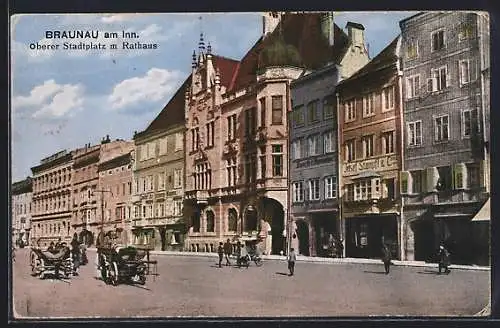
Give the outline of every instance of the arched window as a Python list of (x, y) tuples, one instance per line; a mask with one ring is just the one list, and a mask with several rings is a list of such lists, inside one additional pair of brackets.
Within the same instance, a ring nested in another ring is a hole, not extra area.
[(193, 232), (200, 232), (200, 216), (199, 212), (195, 213), (194, 213), (192, 217)]
[(257, 212), (254, 206), (248, 206), (245, 213), (245, 231), (249, 232), (252, 231), (256, 231), (257, 229)]
[(235, 209), (233, 208), (232, 208), (228, 210), (228, 231), (232, 232), (236, 232), (237, 230), (237, 213)]
[(206, 212), (207, 228), (207, 232), (215, 232), (215, 217), (213, 211), (210, 210)]

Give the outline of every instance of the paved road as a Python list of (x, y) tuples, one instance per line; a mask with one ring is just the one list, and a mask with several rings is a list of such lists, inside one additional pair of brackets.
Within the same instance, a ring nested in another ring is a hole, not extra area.
[[(436, 270), (427, 268), (401, 267), (392, 267), (389, 276), (383, 275), (383, 266), (370, 264), (347, 264), (297, 263), (295, 277), (287, 276), (286, 263), (279, 261), (266, 261), (260, 269), (254, 265), (247, 269), (229, 267), (217, 268), (213, 258), (184, 257), (156, 255), (160, 276), (155, 279), (151, 277), (144, 286), (120, 285), (116, 287), (106, 285), (94, 277), (95, 269), (91, 263), (82, 267), (80, 276), (75, 277), (69, 282), (31, 277), (29, 273), (28, 250), (18, 250), (17, 257), (13, 270), (13, 285), (14, 307), (18, 317), (85, 317), (212, 316), (238, 317), (281, 316), (318, 316), (419, 315), (474, 315), (488, 303), (490, 286), (490, 272), (454, 270), (450, 275), (436, 275)], [(88, 253), (91, 260), (95, 253)]]

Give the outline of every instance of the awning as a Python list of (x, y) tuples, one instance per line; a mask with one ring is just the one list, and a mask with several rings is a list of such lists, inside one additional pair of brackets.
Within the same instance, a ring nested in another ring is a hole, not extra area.
[(476, 222), (481, 221), (490, 221), (490, 198), (488, 198), (488, 199), (472, 220), (472, 221)]

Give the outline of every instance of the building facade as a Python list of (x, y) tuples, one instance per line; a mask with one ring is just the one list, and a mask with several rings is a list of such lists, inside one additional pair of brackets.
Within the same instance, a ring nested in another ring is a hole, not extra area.
[(289, 194), (291, 219), (294, 225), (291, 246), (303, 255), (318, 256), (328, 256), (329, 235), (338, 236), (339, 232), (338, 219), (339, 215), (338, 200), (338, 162), (337, 145), (338, 139), (335, 87), (340, 78), (336, 65), (330, 65), (323, 69), (307, 75), (294, 81), (291, 86), (291, 96), (293, 107), (289, 129), (290, 129)]
[(488, 142), (489, 124), (489, 97), (487, 89), (489, 84), (489, 27), (487, 14), (468, 12), (419, 13), (400, 22), (403, 42), (403, 70), (405, 78), (404, 99), (405, 136), (404, 169), (401, 186), (404, 199), (404, 233), (406, 242), (406, 259), (428, 260), (442, 242), (451, 251), (453, 263), (483, 263), (488, 256), (488, 236), (483, 229), (477, 229), (472, 218), (489, 196)]
[(183, 216), (184, 184), (184, 111), (185, 91), (190, 81), (189, 77), (183, 84), (165, 107), (144, 131), (135, 134), (134, 139), (135, 158), (133, 168), (133, 215), (132, 224), (133, 240), (135, 244), (147, 245), (152, 248), (160, 250), (183, 250), (186, 228)]
[(399, 192), (399, 173), (402, 163), (401, 140), (401, 125), (402, 119), (401, 92), (402, 80), (399, 62), (400, 37), (398, 37), (365, 66), (349, 78), (339, 83), (337, 87), (340, 143), (340, 163), (342, 202), (341, 206), (343, 238), (347, 257), (380, 258), (383, 243), (388, 244), (392, 249), (394, 258), (399, 258), (401, 243), (400, 223), (401, 200)]
[(289, 220), (288, 181), (288, 113), (291, 109), (290, 83), (307, 71), (323, 67), (329, 63), (337, 63), (341, 68), (341, 75), (348, 74), (363, 65), (366, 61), (355, 64), (359, 56), (351, 56), (358, 50), (344, 32), (334, 24), (332, 13), (298, 14), (265, 13), (263, 19), (263, 35), (240, 61), (225, 59), (211, 54), (211, 49), (205, 50), (204, 42), (200, 41), (200, 49), (193, 59), (193, 79), (186, 102), (186, 215), (189, 219), (188, 248), (193, 251), (213, 251), (219, 241), (229, 238), (256, 242), (264, 253), (275, 253), (286, 252)]
[(73, 174), (72, 170), (73, 160), (73, 156), (71, 152), (64, 150), (41, 160), (40, 164), (31, 168), (33, 177), (32, 184), (33, 191), (32, 198), (31, 245), (43, 247), (48, 247), (51, 241), (56, 242), (59, 238), (68, 243), (71, 239), (72, 207), (72, 180)]
[(97, 219), (99, 208), (98, 200), (100, 195), (95, 192), (98, 188), (98, 169), (100, 149), (100, 145), (96, 145), (86, 144), (84, 147), (73, 150), (73, 168), (72, 191), (72, 227), (73, 233), (77, 233), (80, 240), (84, 241), (89, 246), (93, 244), (98, 233), (99, 223)]
[(121, 140), (110, 141), (107, 138), (100, 146), (100, 157), (97, 168), (98, 178), (97, 189), (95, 189), (97, 201), (102, 207), (97, 209), (98, 214), (95, 218), (105, 218), (95, 223), (98, 231), (102, 228), (105, 231), (113, 231), (117, 232), (120, 243), (126, 245), (132, 243), (133, 239), (131, 233), (132, 203), (132, 189), (133, 173), (131, 156), (133, 152), (134, 146), (133, 142)]
[(12, 241), (14, 245), (23, 247), (30, 244), (31, 217), (32, 205), (32, 179), (29, 177), (24, 180), (13, 183), (11, 188), (12, 200), (11, 207), (12, 205), (12, 215), (11, 219), (12, 225)]

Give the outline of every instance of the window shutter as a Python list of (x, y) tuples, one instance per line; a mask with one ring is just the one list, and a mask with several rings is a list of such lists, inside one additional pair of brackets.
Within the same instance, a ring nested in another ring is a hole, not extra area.
[(487, 180), (486, 178), (489, 173), (490, 172), (486, 172), (487, 168), (487, 166), (485, 160), (481, 160), (479, 163), (479, 183), (481, 188), (487, 188), (488, 191), (487, 184)]
[(436, 191), (436, 188), (439, 177), (438, 171), (436, 167), (429, 167), (425, 169), (426, 180), (426, 191), (428, 192), (432, 192)]
[(403, 194), (409, 194), (411, 189), (410, 188), (410, 173), (407, 171), (401, 171), (400, 174), (400, 193)]
[(466, 174), (466, 168), (464, 163), (458, 163), (453, 165), (453, 189), (462, 189), (466, 188), (466, 178), (465, 180)]

